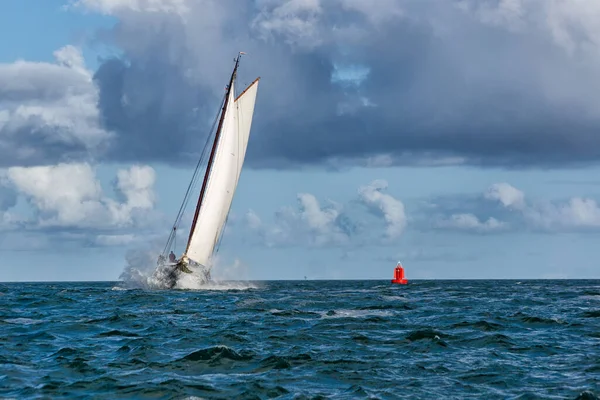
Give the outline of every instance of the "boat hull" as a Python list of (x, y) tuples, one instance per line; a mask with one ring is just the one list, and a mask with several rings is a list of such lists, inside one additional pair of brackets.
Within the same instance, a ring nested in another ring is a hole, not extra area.
[(180, 261), (176, 263), (159, 263), (159, 267), (166, 269), (166, 285), (168, 289), (172, 289), (176, 287), (179, 278), (187, 274), (197, 275), (201, 280), (203, 284), (209, 283), (211, 279), (210, 269), (207, 268), (199, 264), (193, 262), (187, 263)]

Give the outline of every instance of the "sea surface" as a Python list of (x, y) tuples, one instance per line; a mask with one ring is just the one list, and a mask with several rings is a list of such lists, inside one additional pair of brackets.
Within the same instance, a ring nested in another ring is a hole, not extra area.
[(233, 290), (228, 283), (208, 290), (174, 290), (122, 289), (120, 283), (0, 283), (0, 398), (40, 398), (267, 399), (369, 398), (386, 399), (598, 399), (600, 392), (600, 281), (412, 281), (406, 286), (392, 285), (387, 281), (274, 281), (237, 284)]

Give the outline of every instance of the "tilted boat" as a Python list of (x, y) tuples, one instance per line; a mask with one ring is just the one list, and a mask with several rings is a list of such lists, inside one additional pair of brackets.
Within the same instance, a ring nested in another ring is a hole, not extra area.
[[(235, 85), (240, 59), (244, 53), (240, 52), (236, 58), (234, 67), (221, 107), (197, 165), (163, 252), (159, 255), (157, 264), (169, 271), (169, 287), (174, 287), (180, 274), (196, 274), (203, 283), (210, 281), (213, 258), (224, 230), (243, 165), (249, 138), (260, 77), (256, 79), (236, 97), (235, 92)], [(208, 147), (210, 152), (188, 237), (185, 250), (179, 259), (175, 259), (174, 252), (177, 230), (181, 222), (185, 208), (190, 199), (194, 187), (199, 177)], [(212, 135), (218, 117), (218, 126)]]

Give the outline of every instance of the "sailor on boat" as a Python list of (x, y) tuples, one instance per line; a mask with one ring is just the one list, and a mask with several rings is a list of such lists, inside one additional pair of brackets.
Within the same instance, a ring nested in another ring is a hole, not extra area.
[(176, 257), (173, 251), (171, 250), (170, 254), (169, 255), (169, 261), (172, 263), (176, 263)]

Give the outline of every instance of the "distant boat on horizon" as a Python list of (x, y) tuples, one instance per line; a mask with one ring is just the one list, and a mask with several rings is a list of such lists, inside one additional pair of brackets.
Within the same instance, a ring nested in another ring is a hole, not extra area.
[[(255, 106), (259, 77), (257, 78), (236, 97), (235, 86), (240, 59), (244, 53), (240, 52), (236, 58), (234, 68), (229, 81), (219, 114), (217, 130), (212, 134), (217, 119), (216, 117), (178, 213), (163, 251), (158, 257), (157, 266), (169, 268), (169, 288), (174, 288), (181, 273), (198, 275), (202, 284), (211, 282), (211, 271), (214, 254), (219, 245), (224, 228), (226, 224), (245, 158)], [(180, 258), (176, 259), (174, 252), (176, 235), (192, 190), (199, 177), (199, 171), (212, 138), (210, 153), (185, 249)]]

